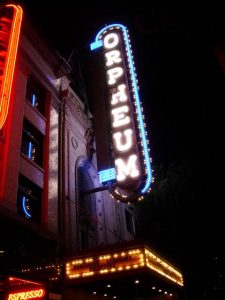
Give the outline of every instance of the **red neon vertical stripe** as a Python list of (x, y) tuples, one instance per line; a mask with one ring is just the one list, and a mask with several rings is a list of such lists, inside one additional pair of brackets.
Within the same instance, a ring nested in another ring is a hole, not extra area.
[(13, 16), (10, 33), (9, 38), (8, 48), (7, 50), (5, 63), (3, 76), (2, 83), (0, 89), (0, 129), (2, 128), (5, 122), (8, 112), (9, 105), (12, 85), (13, 78), (16, 59), (19, 39), (22, 19), (23, 11), (21, 7), (16, 5), (9, 4), (4, 7), (9, 9), (13, 8)]

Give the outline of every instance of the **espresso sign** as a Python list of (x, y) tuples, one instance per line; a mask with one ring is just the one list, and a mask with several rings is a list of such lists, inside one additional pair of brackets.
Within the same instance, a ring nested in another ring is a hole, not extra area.
[(15, 5), (6, 5), (0, 9), (0, 129), (2, 128), (5, 122), (8, 112), (12, 84), (15, 64), (16, 58), (22, 18), (22, 7)]
[(95, 42), (91, 44), (91, 50), (101, 49), (102, 53), (102, 61), (104, 65), (105, 75), (105, 85), (107, 92), (105, 101), (108, 101), (108, 114), (110, 122), (110, 132), (112, 143), (111, 158), (112, 164), (112, 168), (105, 170), (99, 170), (100, 182), (108, 185), (111, 192), (115, 198), (127, 202), (140, 198), (142, 194), (146, 193), (149, 189), (152, 177), (148, 147), (148, 143), (146, 139), (145, 125), (138, 90), (137, 81), (128, 31), (123, 25), (117, 24), (113, 24), (102, 29), (98, 34)]
[(38, 299), (43, 298), (45, 295), (45, 290), (41, 288), (41, 289), (26, 290), (22, 291), (14, 292), (9, 294), (7, 298), (7, 300), (21, 300)]

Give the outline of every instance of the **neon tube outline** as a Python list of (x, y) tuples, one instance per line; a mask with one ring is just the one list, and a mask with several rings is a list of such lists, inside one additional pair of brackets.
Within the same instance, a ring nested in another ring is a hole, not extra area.
[(27, 217), (31, 218), (32, 216), (28, 211), (26, 207), (25, 201), (26, 203), (26, 198), (27, 197), (23, 196), (23, 201), (22, 206), (23, 204), (23, 209)]
[(132, 83), (134, 90), (136, 106), (137, 106), (139, 122), (140, 126), (142, 142), (143, 142), (144, 154), (146, 163), (147, 171), (147, 179), (144, 186), (141, 191), (142, 194), (147, 192), (149, 188), (152, 181), (152, 171), (150, 161), (146, 137), (143, 120), (143, 115), (141, 110), (140, 99), (136, 82), (135, 75), (134, 67), (131, 53), (131, 49), (127, 33), (127, 30), (125, 26), (121, 24), (112, 24), (107, 26), (100, 30), (96, 36), (95, 41), (97, 43), (100, 39), (101, 41), (101, 36), (104, 32), (112, 27), (118, 27), (122, 29), (123, 31), (126, 45), (128, 54), (128, 61), (130, 66)]
[(8, 114), (9, 105), (11, 93), (13, 79), (16, 60), (20, 33), (23, 12), (22, 8), (18, 5), (9, 4), (4, 7), (12, 7), (14, 10), (9, 38), (9, 42), (8, 44), (6, 57), (3, 76), (2, 83), (0, 90), (0, 129), (2, 128), (5, 122), (6, 118)]

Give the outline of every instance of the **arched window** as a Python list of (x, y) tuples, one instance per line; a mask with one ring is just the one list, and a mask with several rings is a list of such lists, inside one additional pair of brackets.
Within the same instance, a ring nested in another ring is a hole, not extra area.
[(87, 192), (95, 188), (91, 176), (91, 171), (92, 165), (88, 160), (82, 159), (79, 163), (77, 169), (77, 187), (78, 191), (77, 195), (78, 199), (77, 204), (78, 220), (79, 242), (80, 249), (85, 249), (94, 247), (98, 244), (97, 239), (97, 234), (96, 211), (96, 204), (95, 193), (89, 193)]

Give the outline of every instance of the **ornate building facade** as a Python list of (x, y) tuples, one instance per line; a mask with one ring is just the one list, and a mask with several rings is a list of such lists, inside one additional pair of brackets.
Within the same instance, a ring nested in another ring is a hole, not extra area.
[[(176, 287), (184, 285), (181, 273), (155, 254), (147, 246), (127, 243), (135, 238), (134, 210), (132, 205), (113, 200), (107, 189), (99, 182), (95, 142), (95, 135), (92, 122), (93, 117), (86, 104), (88, 100), (83, 101), (72, 86), (71, 69), (67, 61), (56, 52), (31, 26), (27, 21), (23, 20), (17, 55), (7, 118), (0, 132), (0, 299), (28, 299), (32, 298), (51, 299), (105, 299), (105, 297), (123, 299), (176, 299)], [(5, 55), (0, 48), (0, 57)], [(83, 281), (79, 282), (80, 276)]]
[(65, 254), (70, 254), (76, 251), (119, 242), (132, 239), (134, 232), (125, 221), (125, 212), (129, 213), (132, 220), (132, 209), (126, 208), (124, 204), (118, 203), (111, 199), (108, 191), (94, 190), (100, 187), (96, 165), (96, 159), (94, 135), (92, 126), (91, 113), (86, 111), (85, 105), (70, 85), (70, 67), (64, 59), (47, 45), (25, 20), (23, 20), (10, 102), (9, 111), (6, 122), (0, 132), (0, 180), (1, 184), (0, 205), (0, 211), (1, 217), (0, 242), (2, 269), (6, 270), (19, 269), (33, 263), (56, 262)]

